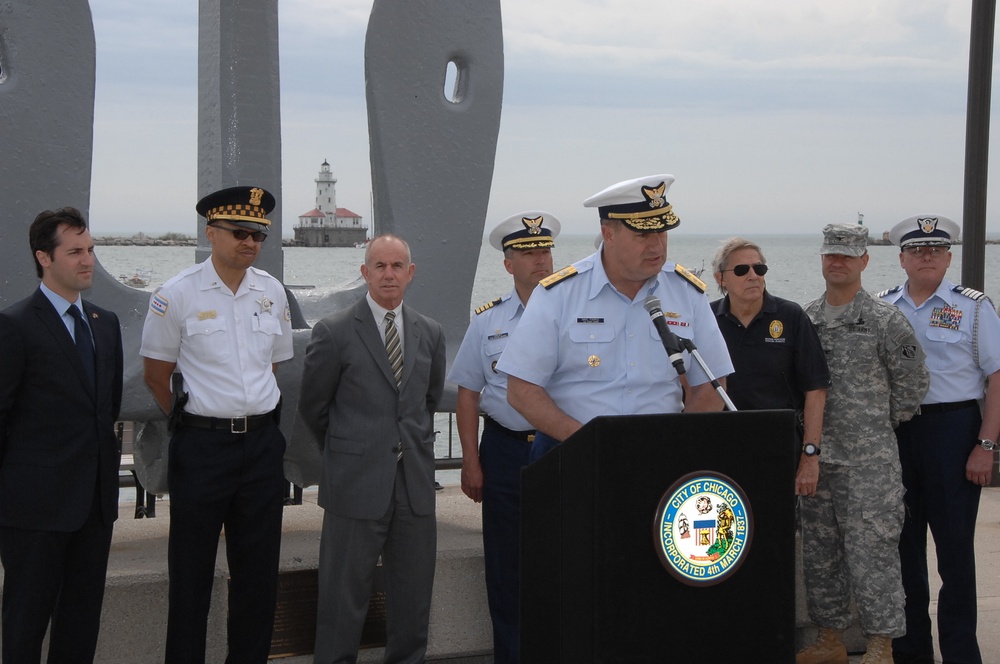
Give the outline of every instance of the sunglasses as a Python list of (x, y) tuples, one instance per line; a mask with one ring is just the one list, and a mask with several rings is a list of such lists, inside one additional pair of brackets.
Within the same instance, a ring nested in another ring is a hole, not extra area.
[(950, 247), (942, 246), (911, 246), (903, 249), (903, 252), (914, 257), (920, 257), (927, 255), (937, 258), (945, 255), (950, 251)]
[(748, 274), (751, 268), (757, 276), (764, 276), (768, 271), (768, 266), (765, 264), (756, 264), (752, 265), (744, 264), (739, 264), (728, 270), (721, 270), (721, 272), (732, 271), (736, 277), (742, 277)]
[(212, 224), (212, 227), (231, 232), (237, 241), (242, 241), (250, 237), (257, 243), (263, 243), (267, 238), (267, 234), (262, 231), (250, 231), (240, 228), (231, 228)]

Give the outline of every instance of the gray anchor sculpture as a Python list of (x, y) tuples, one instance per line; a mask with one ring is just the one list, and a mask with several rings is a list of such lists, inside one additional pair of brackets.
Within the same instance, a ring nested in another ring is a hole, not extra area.
[[(375, 0), (366, 36), (365, 63), (375, 214), (381, 231), (399, 234), (408, 240), (418, 271), (406, 301), (444, 325), (452, 358), (468, 325), (470, 300), (492, 178), (502, 99), (503, 57), (500, 2)], [(40, 210), (70, 205), (89, 215), (95, 88), (95, 35), (87, 0), (12, 0), (0, 6), (0, 228), (0, 308), (27, 296), (38, 284), (27, 240), (27, 226)], [(201, 0), (199, 22), (198, 195), (218, 188), (253, 182), (273, 191), (279, 203), (272, 220), (272, 235), (281, 237), (281, 164), (277, 0)], [(166, 435), (162, 415), (145, 386), (138, 351), (149, 294), (123, 285), (98, 264), (89, 300), (115, 311), (122, 321), (125, 349), (125, 396), (121, 418), (144, 423), (136, 444), (141, 481), (154, 493), (164, 492)], [(296, 358), (280, 366), (278, 378), (284, 400), (282, 428), (290, 443), (285, 475), (300, 486), (315, 483), (319, 457), (314, 441), (294, 423), (302, 361), (310, 333), (292, 295)], [(363, 285), (319, 299), (309, 305), (309, 318), (319, 318), (351, 304), (365, 294)], [(279, 242), (265, 244), (256, 265), (282, 280), (283, 259)], [(198, 261), (208, 256), (203, 220), (198, 222)], [(445, 79), (449, 63), (458, 71), (455, 89), (446, 96)]]

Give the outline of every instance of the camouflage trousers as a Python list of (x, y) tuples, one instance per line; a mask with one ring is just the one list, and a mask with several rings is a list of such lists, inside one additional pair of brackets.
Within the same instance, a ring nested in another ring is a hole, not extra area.
[(851, 623), (850, 595), (853, 590), (861, 626), (866, 635), (881, 635), (895, 638), (905, 634), (904, 597), (897, 546), (904, 519), (903, 489), (899, 463), (852, 467), (821, 463), (816, 496), (800, 498), (803, 567), (808, 611), (811, 621), (818, 626), (845, 630)]

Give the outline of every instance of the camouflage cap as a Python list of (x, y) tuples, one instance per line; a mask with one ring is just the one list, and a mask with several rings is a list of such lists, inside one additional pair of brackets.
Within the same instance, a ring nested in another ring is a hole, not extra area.
[(824, 240), (820, 250), (820, 255), (843, 255), (857, 257), (863, 256), (867, 251), (868, 230), (866, 226), (847, 224), (828, 224), (823, 228)]

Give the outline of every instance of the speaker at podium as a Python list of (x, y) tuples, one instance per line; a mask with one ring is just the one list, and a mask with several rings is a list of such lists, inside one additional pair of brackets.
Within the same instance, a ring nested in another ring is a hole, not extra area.
[(795, 433), (795, 417), (792, 410), (598, 417), (523, 472), (521, 584), (522, 659), (525, 664), (678, 662), (723, 661), (769, 664), (794, 662), (794, 589), (795, 471), (800, 452)]

